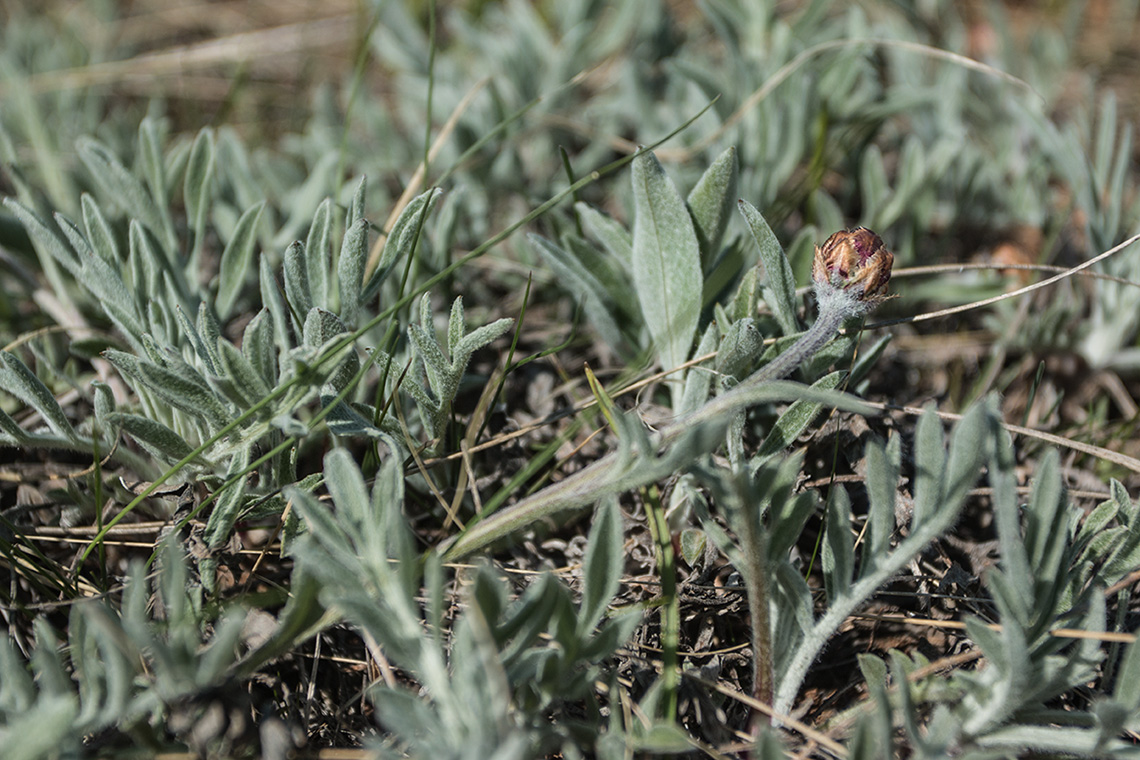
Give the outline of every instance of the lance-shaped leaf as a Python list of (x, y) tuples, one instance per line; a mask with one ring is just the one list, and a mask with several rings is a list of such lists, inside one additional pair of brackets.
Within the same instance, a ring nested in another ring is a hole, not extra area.
[(583, 229), (592, 237), (599, 242), (610, 255), (613, 261), (620, 265), (626, 271), (630, 270), (632, 258), (632, 238), (630, 233), (617, 221), (588, 205), (580, 202), (575, 204), (575, 209), (579, 216)]
[(162, 461), (173, 463), (183, 459), (193, 451), (193, 447), (183, 438), (170, 428), (150, 418), (133, 414), (118, 412), (113, 412), (107, 415), (107, 422), (133, 437), (142, 447)]
[(249, 271), (257, 241), (257, 230), (265, 205), (263, 201), (244, 211), (238, 222), (232, 236), (226, 245), (221, 257), (218, 279), (218, 293), (215, 306), (221, 319), (225, 320), (231, 312)]
[[(360, 306), (362, 283), (367, 254), (368, 221), (358, 218), (344, 234), (338, 264), (338, 277), (340, 304), (340, 316), (345, 325), (355, 326)], [(314, 254), (309, 252), (310, 258)]]
[(46, 254), (62, 265), (74, 276), (78, 278), (81, 264), (76, 254), (64, 241), (59, 234), (44, 223), (36, 213), (13, 198), (4, 198), (4, 204), (21, 223), (41, 254)]
[(596, 511), (582, 567), (583, 575), (583, 595), (578, 617), (578, 635), (590, 633), (602, 618), (609, 602), (617, 591), (624, 568), (623, 536), (621, 514), (616, 497), (608, 497), (601, 501)]
[(87, 239), (93, 251), (97, 254), (110, 266), (119, 267), (122, 263), (114, 233), (98, 205), (86, 192), (81, 198), (81, 203), (85, 230)]
[(46, 385), (14, 354), (3, 350), (0, 354), (0, 388), (19, 399), (37, 411), (52, 432), (71, 441), (79, 441), (78, 436), (60, 405)]
[(715, 259), (727, 224), (736, 191), (737, 179), (736, 147), (728, 147), (706, 170), (687, 198), (687, 205), (691, 214), (701, 250), (703, 268), (707, 269)]
[(374, 297), (397, 261), (410, 254), (422, 229), (421, 221), (429, 213), (442, 193), (440, 189), (436, 188), (414, 198), (401, 213), (389, 232), (377, 265), (361, 295), (361, 302), (367, 301)]
[(131, 173), (107, 147), (93, 139), (84, 137), (77, 142), (79, 156), (87, 167), (93, 179), (103, 192), (105, 197), (112, 199), (121, 206), (126, 213), (146, 226), (157, 236), (162, 236), (165, 244), (170, 247), (174, 247), (173, 235), (166, 230), (161, 215), (152, 197), (141, 182)]
[(305, 319), (312, 307), (312, 298), (308, 278), (307, 253), (304, 244), (299, 241), (294, 241), (286, 251), (283, 266), (286, 298), (294, 313), (300, 319)]
[(330, 241), (332, 214), (332, 200), (327, 198), (317, 208), (305, 242), (307, 268), (310, 291), (315, 305), (327, 309), (329, 295)]
[(241, 477), (249, 462), (250, 448), (246, 445), (231, 460), (226, 475), (226, 481), (234, 481), (219, 494), (215, 494), (216, 500), (205, 529), (205, 537), (208, 545), (215, 549), (227, 540), (240, 513), (247, 477)]
[(215, 150), (212, 130), (207, 128), (199, 132), (192, 146), (184, 180), (183, 190), (188, 220), (195, 235), (196, 245), (200, 244), (209, 208), (210, 189), (215, 159)]
[(789, 335), (796, 333), (799, 329), (795, 311), (795, 287), (794, 276), (787, 258), (781, 245), (764, 218), (757, 209), (746, 201), (740, 199), (738, 206), (748, 225), (752, 235), (758, 246), (761, 260), (765, 268), (766, 279), (764, 283), (767, 293), (765, 298), (784, 334)]
[(273, 331), (274, 327), (271, 314), (267, 308), (263, 308), (247, 325), (243, 334), (241, 350), (246, 358), (259, 373), (263, 381), (270, 387), (275, 385), (277, 378), (276, 357)]
[[(665, 371), (674, 369), (687, 360), (696, 330), (701, 306), (702, 284), (699, 244), (692, 220), (682, 198), (658, 161), (651, 153), (644, 153), (632, 162), (632, 175), (636, 217), (633, 231), (632, 268), (634, 285), (646, 326), (654, 340), (660, 364)], [(678, 387), (675, 394), (679, 398), (682, 390)]]

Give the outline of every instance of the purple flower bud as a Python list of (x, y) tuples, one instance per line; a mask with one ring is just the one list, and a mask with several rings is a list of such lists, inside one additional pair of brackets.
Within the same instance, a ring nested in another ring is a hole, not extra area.
[(879, 235), (866, 228), (860, 227), (850, 230), (840, 231), (830, 236), (822, 245), (816, 247), (812, 270), (812, 276), (817, 286), (828, 286), (852, 292), (858, 285), (858, 290), (851, 293), (862, 301), (873, 304), (885, 299), (894, 257), (887, 249)]

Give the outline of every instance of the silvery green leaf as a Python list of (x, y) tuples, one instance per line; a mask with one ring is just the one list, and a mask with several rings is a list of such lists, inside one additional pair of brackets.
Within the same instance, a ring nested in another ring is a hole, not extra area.
[(735, 147), (728, 147), (706, 170), (687, 198), (687, 205), (691, 214), (701, 251), (701, 257), (706, 271), (718, 252), (736, 192), (737, 178), (738, 173)]
[(441, 388), (449, 384), (447, 379), (451, 369), (451, 362), (444, 354), (433, 336), (426, 333), (420, 325), (411, 324), (408, 328), (408, 335), (418, 355), (423, 362), (432, 389), (439, 395)]
[(691, 567), (696, 567), (704, 555), (708, 543), (706, 532), (695, 528), (685, 528), (680, 532), (679, 541), (682, 559)]
[(156, 235), (163, 236), (165, 244), (172, 246), (175, 242), (164, 226), (162, 217), (153, 199), (138, 179), (128, 171), (110, 150), (93, 138), (84, 137), (77, 140), (77, 148), (81, 159), (87, 167), (93, 180), (103, 192), (106, 198), (114, 199), (127, 214), (146, 226)]
[(199, 131), (192, 146), (185, 174), (183, 191), (188, 221), (195, 236), (195, 241), (200, 241), (204, 231), (211, 192), (211, 184), (215, 159), (215, 151), (212, 129), (207, 128)]
[(742, 379), (750, 373), (763, 352), (764, 342), (754, 319), (750, 317), (746, 317), (729, 325), (719, 344), (716, 362), (716, 369), (722, 376), (722, 383), (727, 385)]
[(364, 214), (366, 202), (367, 180), (367, 176), (362, 176), (358, 184), (347, 212), (345, 224), (345, 228), (349, 229), (358, 221), (364, 219)]
[(731, 303), (727, 310), (730, 321), (737, 321), (741, 319), (754, 317), (761, 292), (760, 279), (762, 271), (759, 265), (748, 268), (742, 277), (739, 285)]
[(308, 279), (315, 305), (329, 309), (329, 300), (330, 244), (332, 213), (332, 200), (327, 198), (316, 209), (305, 243)]
[(1066, 529), (1067, 513), (1063, 487), (1059, 471), (1059, 455), (1055, 449), (1050, 449), (1043, 458), (1034, 476), (1033, 488), (1025, 513), (1024, 541), (1029, 565), (1038, 578), (1049, 581), (1057, 578), (1065, 558), (1068, 534)]
[(74, 251), (30, 209), (18, 201), (12, 198), (4, 198), (4, 204), (25, 228), (29, 236), (41, 252), (49, 255), (78, 279), (80, 275), (80, 262)]
[(140, 123), (138, 131), (138, 159), (156, 208), (165, 209), (168, 205), (167, 190), (164, 164), (161, 147), (161, 140), (158, 121), (150, 116), (146, 116)]
[(895, 525), (895, 509), (901, 461), (901, 446), (899, 436), (891, 437), (885, 447), (877, 437), (869, 440), (866, 449), (866, 477), (869, 505), (867, 518), (868, 524), (866, 549), (864, 553), (863, 572), (876, 565), (878, 561), (890, 551), (890, 541)]
[(774, 560), (784, 556), (798, 540), (808, 519), (816, 513), (817, 495), (812, 490), (796, 494), (794, 488), (803, 464), (803, 452), (799, 451), (780, 461), (772, 460), (756, 468), (751, 475), (754, 483), (763, 484), (764, 492), (760, 505), (746, 505), (743, 510), (748, 511), (760, 507), (751, 519), (759, 519), (759, 515), (766, 509), (768, 526), (768, 556)]
[[(372, 414), (367, 415), (355, 408), (362, 405), (353, 405), (342, 401), (336, 404), (325, 418), (325, 423), (334, 435), (344, 437), (355, 437), (362, 436), (383, 442), (394, 450), (399, 450), (394, 436), (401, 434), (397, 424), (389, 418), (385, 419), (383, 428), (373, 424), (371, 420)], [(332, 403), (335, 397), (323, 394), (320, 400), (323, 407)]]
[(52, 432), (71, 441), (79, 441), (78, 436), (60, 405), (46, 385), (14, 354), (6, 351), (0, 351), (0, 388), (20, 400), (38, 412)]
[[(217, 165), (223, 179), (228, 181), (233, 190), (235, 203), (238, 208), (250, 208), (266, 198), (266, 191), (261, 181), (255, 177), (250, 165), (250, 157), (241, 139), (233, 128), (224, 126), (218, 130), (217, 141)], [(262, 248), (273, 248), (271, 238), (264, 235), (261, 238)], [(271, 226), (264, 225), (263, 230)]]
[(945, 485), (946, 458), (944, 449), (941, 423), (934, 413), (933, 405), (928, 404), (916, 427), (914, 446), (916, 460), (923, 463), (922, 467), (916, 469), (914, 480), (914, 497), (912, 525), (921, 525), (940, 508)]
[(144, 332), (135, 304), (117, 270), (95, 254), (89, 253), (84, 257), (81, 275), (81, 281), (89, 291), (99, 299), (102, 310), (126, 335), (136, 339)]
[(443, 191), (438, 188), (434, 188), (412, 199), (399, 216), (386, 237), (385, 242), (378, 264), (361, 295), (361, 301), (365, 302), (373, 298), (397, 261), (410, 254), (421, 230), (421, 221), (435, 204)]
[(613, 305), (607, 295), (604, 287), (581, 263), (578, 259), (557, 245), (537, 235), (528, 235), (528, 240), (553, 272), (559, 284), (577, 297), (583, 299), (583, 306), (591, 323), (605, 342), (612, 347), (619, 348), (625, 343), (621, 329), (611, 309)]
[(119, 267), (122, 263), (114, 233), (98, 205), (88, 194), (84, 193), (81, 197), (81, 203), (85, 229), (87, 239), (93, 251), (97, 254), (110, 266)]
[[(706, 365), (692, 366), (686, 374), (681, 406), (675, 411), (682, 415), (695, 410), (707, 401), (710, 391), (710, 385), (713, 375), (713, 370)], [(705, 330), (698, 345), (695, 356), (703, 356), (712, 352), (716, 349), (718, 338), (718, 330), (716, 324), (710, 323)]]
[(194, 449), (182, 437), (168, 427), (147, 417), (121, 412), (113, 412), (107, 415), (107, 422), (128, 434), (152, 454), (167, 462), (177, 462), (190, 455)]
[(484, 347), (502, 335), (510, 331), (514, 323), (513, 318), (500, 318), (494, 322), (480, 327), (464, 336), (458, 343), (454, 352), (454, 359), (458, 360), (462, 359), (463, 367), (458, 369), (465, 369), (467, 359), (476, 351)]
[(113, 392), (110, 387), (105, 383), (94, 379), (91, 383), (93, 390), (93, 406), (96, 419), (101, 421), (106, 419), (108, 415), (116, 410), (116, 403)]
[(889, 333), (882, 336), (869, 347), (861, 347), (850, 372), (849, 386), (855, 388), (867, 377), (871, 369), (877, 364), (893, 338)]
[(197, 328), (189, 319), (180, 306), (176, 305), (174, 310), (176, 319), (185, 334), (189, 339), (196, 353), (209, 372), (216, 375), (220, 373), (218, 366), (214, 363), (212, 355), (207, 349), (202, 337)]
[(248, 323), (243, 334), (241, 349), (246, 358), (258, 372), (266, 385), (271, 387), (276, 384), (277, 376), (275, 347), (273, 337), (273, 323), (268, 309), (263, 308)]
[(226, 319), (230, 314), (249, 272), (257, 240), (257, 230), (265, 205), (263, 201), (246, 210), (239, 219), (231, 238), (227, 242), (220, 260), (218, 279), (218, 291), (215, 306), (221, 319)]
[(0, 432), (7, 436), (12, 440), (18, 443), (25, 441), (29, 438), (29, 434), (10, 416), (2, 410), (0, 410)]
[(1133, 711), (1140, 709), (1140, 643), (1134, 641), (1125, 649), (1117, 675), (1113, 695), (1116, 700)]
[(136, 284), (136, 288), (141, 288), (147, 298), (153, 298), (159, 290), (161, 274), (169, 269), (165, 256), (155, 245), (151, 237), (143, 226), (135, 220), (131, 220), (128, 233), (129, 251), (129, 256), (138, 262), (138, 267), (144, 275), (144, 281)]
[[(659, 362), (663, 370), (674, 370), (687, 360), (696, 330), (701, 307), (702, 285), (699, 244), (692, 220), (678, 191), (652, 153), (644, 153), (632, 162), (633, 193), (636, 212), (633, 234), (632, 263), (633, 281), (645, 324), (654, 340)], [(674, 386), (675, 407), (680, 405), (681, 386)]]
[(217, 342), (221, 335), (221, 327), (216, 318), (212, 309), (204, 302), (199, 302), (196, 325), (198, 333), (202, 336), (203, 343), (207, 352), (211, 358), (211, 362), (214, 367), (220, 367), (220, 357), (217, 351)]
[(229, 537), (240, 514), (247, 478), (242, 475), (249, 465), (250, 451), (249, 446), (241, 448), (237, 454), (233, 456), (226, 474), (226, 481), (235, 480), (220, 495), (216, 494), (216, 499), (205, 529), (205, 537), (208, 547), (215, 548), (221, 546)]
[(617, 591), (624, 569), (623, 535), (621, 514), (616, 496), (602, 499), (596, 510), (582, 567), (582, 601), (579, 609), (577, 630), (580, 635), (592, 632), (605, 613), (607, 606)]
[[(1015, 589), (1027, 591), (1026, 601), (1035, 582), (1022, 536), (1020, 497), (1018, 491), (1017, 463), (1010, 435), (999, 430), (995, 436), (994, 452), (989, 465), (988, 477), (992, 491), (992, 509), (1001, 549), (1001, 567), (1003, 572), (1011, 581)], [(1016, 601), (1011, 603), (1023, 614), (1023, 619), (1027, 620), (1031, 603), (1017, 605)], [(918, 503), (912, 523), (918, 522)]]
[[(757, 461), (788, 448), (811, 424), (824, 406), (820, 403), (800, 400), (793, 403), (779, 418), (767, 434), (756, 455)], [(825, 376), (814, 383), (811, 387), (826, 390), (836, 389), (847, 373), (838, 371)]]
[(738, 206), (747, 223), (753, 237), (757, 244), (766, 275), (764, 283), (766, 291), (765, 298), (785, 336), (791, 335), (799, 331), (795, 307), (795, 283), (788, 259), (782, 247), (766, 221), (757, 209), (745, 200), (739, 200)]
[(36, 688), (25, 662), (16, 652), (11, 637), (2, 637), (0, 641), (0, 711), (6, 714), (27, 713), (36, 700)]
[(632, 236), (621, 224), (603, 213), (584, 203), (578, 202), (574, 207), (585, 231), (602, 244), (613, 260), (626, 271), (630, 270), (632, 259)]
[[(138, 362), (135, 366), (138, 379), (158, 396), (171, 405), (211, 424), (216, 430), (229, 422), (229, 414), (203, 380), (187, 365), (182, 365), (179, 372), (147, 362)], [(129, 371), (114, 358), (114, 354), (107, 352), (106, 357), (121, 370)]]
[(303, 243), (296, 241), (287, 248), (284, 259), (283, 268), (286, 298), (294, 313), (300, 318), (305, 318), (312, 308), (312, 299), (308, 281), (308, 268), (306, 251)]
[(338, 264), (338, 277), (341, 319), (347, 326), (355, 326), (360, 306), (360, 297), (364, 270), (368, 252), (367, 242), (369, 225), (367, 221), (361, 218), (356, 220), (346, 231), (343, 238)]
[(462, 296), (457, 296), (453, 301), (448, 320), (447, 351), (454, 362), (459, 352), (459, 344), (465, 334), (465, 315)]
[(220, 338), (217, 342), (217, 348), (221, 361), (220, 369), (228, 378), (236, 390), (242, 404), (246, 408), (251, 407), (264, 399), (270, 393), (270, 388), (264, 381), (259, 373), (241, 351), (228, 341)]
[[(347, 332), (345, 326), (335, 314), (319, 308), (312, 308), (305, 321), (303, 333), (304, 345), (310, 347), (324, 350), (340, 336)], [(336, 367), (336, 371), (328, 381), (338, 392), (344, 389), (360, 369), (360, 361), (352, 344), (350, 343), (339, 351), (338, 357), (328, 357), (323, 360), (326, 371), (332, 373), (330, 367)]]
[(291, 333), (287, 309), (268, 261), (268, 257), (262, 256), (259, 261), (259, 284), (263, 306), (269, 311), (272, 325), (272, 334), (280, 355), (287, 352), (292, 348)]

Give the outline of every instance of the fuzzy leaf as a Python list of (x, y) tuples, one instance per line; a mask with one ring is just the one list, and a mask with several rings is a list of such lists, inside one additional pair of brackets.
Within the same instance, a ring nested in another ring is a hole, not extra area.
[(537, 235), (529, 235), (528, 240), (553, 272), (559, 285), (583, 301), (583, 306), (590, 321), (602, 339), (613, 348), (620, 348), (625, 342), (617, 319), (612, 309), (613, 305), (600, 281), (574, 256), (559, 246)]
[(90, 244), (93, 251), (97, 254), (109, 265), (115, 267), (120, 267), (122, 263), (113, 231), (98, 205), (86, 192), (81, 197), (81, 204), (87, 240)]
[(706, 170), (687, 198), (687, 205), (691, 214), (701, 250), (703, 267), (706, 271), (716, 257), (730, 213), (736, 190), (738, 172), (735, 147), (728, 147)]
[(584, 203), (576, 203), (575, 210), (578, 214), (584, 230), (604, 247), (614, 261), (626, 270), (630, 270), (632, 258), (632, 238), (630, 232), (624, 228), (621, 224), (605, 214)]
[(208, 547), (215, 548), (221, 546), (229, 537), (239, 516), (247, 478), (238, 476), (242, 474), (249, 463), (250, 449), (246, 446), (233, 456), (226, 474), (226, 481), (236, 478), (236, 482), (228, 486), (216, 499), (205, 529), (205, 537)]
[(270, 389), (252, 363), (231, 343), (224, 339), (218, 339), (217, 344), (218, 352), (221, 359), (221, 369), (233, 385), (246, 408), (251, 407), (264, 399), (269, 394)]
[(623, 536), (621, 514), (616, 497), (610, 497), (602, 500), (596, 511), (582, 568), (583, 572), (582, 600), (578, 617), (578, 635), (591, 633), (603, 616), (610, 601), (617, 591), (624, 568)]
[[(338, 265), (338, 276), (341, 318), (346, 326), (355, 327), (360, 306), (362, 281), (367, 255), (368, 221), (358, 218), (344, 234)], [(309, 252), (308, 256), (313, 257), (313, 253)]]
[(332, 200), (326, 198), (316, 210), (305, 244), (308, 278), (310, 289), (315, 305), (327, 309), (329, 296), (330, 240), (332, 213)]
[(243, 354), (246, 358), (259, 373), (264, 383), (270, 387), (276, 384), (277, 377), (273, 333), (273, 323), (269, 310), (263, 307), (247, 325), (243, 334), (241, 349)]
[[(632, 174), (636, 214), (633, 234), (632, 263), (633, 281), (645, 324), (654, 340), (659, 362), (663, 370), (673, 370), (687, 360), (696, 330), (701, 307), (702, 285), (699, 244), (692, 220), (678, 191), (652, 153), (644, 153), (632, 162)], [(678, 402), (681, 391), (678, 386), (675, 391)]]
[(218, 292), (215, 304), (219, 317), (224, 320), (229, 316), (249, 272), (257, 240), (257, 229), (266, 203), (262, 201), (246, 210), (240, 218), (221, 256), (218, 278)]
[(828, 500), (825, 536), (822, 559), (826, 592), (829, 600), (833, 601), (847, 593), (850, 588), (854, 572), (854, 552), (850, 521), (850, 502), (845, 489), (840, 486), (832, 489)]
[(421, 229), (421, 219), (432, 209), (442, 192), (439, 188), (435, 188), (414, 198), (404, 209), (388, 233), (378, 264), (361, 295), (361, 302), (365, 302), (375, 297), (384, 281), (397, 261), (411, 254)]
[(790, 265), (782, 247), (766, 221), (757, 209), (746, 201), (740, 199), (738, 206), (747, 223), (753, 237), (757, 244), (766, 275), (764, 283), (766, 290), (765, 298), (785, 336), (796, 333), (799, 329), (795, 306), (795, 281)]
[(105, 146), (93, 139), (84, 137), (78, 140), (77, 147), (81, 159), (87, 167), (93, 179), (103, 192), (105, 197), (113, 199), (127, 214), (146, 226), (157, 236), (162, 236), (167, 245), (173, 245), (174, 241), (164, 228), (161, 215), (151, 196), (137, 178), (125, 168), (115, 155)]
[(38, 412), (52, 432), (71, 441), (79, 441), (78, 436), (60, 405), (46, 385), (14, 354), (6, 351), (0, 351), (0, 388), (27, 404)]
[(77, 279), (80, 275), (80, 262), (74, 251), (61, 239), (57, 232), (48, 227), (32, 210), (13, 198), (4, 198), (4, 204), (21, 223), (38, 249), (62, 265)]
[(305, 319), (312, 308), (312, 298), (308, 280), (307, 252), (302, 242), (294, 241), (286, 251), (283, 266), (286, 298), (294, 313), (300, 319)]
[(195, 240), (200, 241), (204, 230), (207, 214), (209, 210), (210, 186), (215, 160), (215, 150), (212, 130), (207, 128), (200, 130), (194, 141), (186, 169), (183, 189), (188, 221), (195, 235)]
[[(793, 403), (780, 417), (768, 433), (756, 456), (758, 460), (787, 449), (808, 428), (818, 415), (823, 407), (820, 403), (801, 400)], [(845, 377), (846, 372), (838, 371), (825, 376), (814, 383), (811, 387), (826, 390), (834, 390)]]
[(128, 434), (150, 452), (169, 462), (177, 462), (189, 455), (194, 450), (181, 436), (163, 424), (143, 416), (119, 412), (113, 412), (106, 416), (108, 423)]
[(864, 557), (864, 567), (873, 567), (879, 559), (890, 551), (890, 539), (895, 526), (895, 511), (901, 456), (901, 444), (898, 436), (892, 436), (886, 447), (875, 437), (869, 441), (866, 448), (867, 489), (870, 503), (868, 517), (868, 541)]

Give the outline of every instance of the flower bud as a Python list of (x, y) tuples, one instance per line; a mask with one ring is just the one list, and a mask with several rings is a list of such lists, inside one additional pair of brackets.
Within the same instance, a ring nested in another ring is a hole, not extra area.
[(853, 293), (859, 300), (873, 304), (885, 299), (894, 257), (887, 249), (879, 235), (866, 228), (860, 227), (852, 230), (844, 230), (831, 235), (822, 245), (816, 247), (812, 270), (812, 276), (817, 286), (828, 286), (848, 291), (857, 287), (861, 290)]

